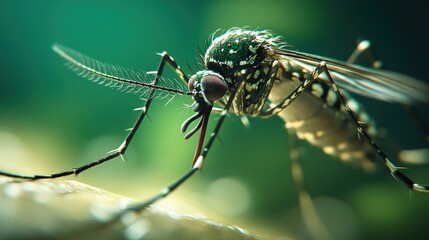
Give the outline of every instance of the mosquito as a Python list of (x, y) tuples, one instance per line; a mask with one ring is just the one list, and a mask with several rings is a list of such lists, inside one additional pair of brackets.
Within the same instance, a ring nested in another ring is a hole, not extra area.
[[(144, 96), (146, 100), (134, 125), (118, 148), (111, 151), (102, 158), (71, 170), (47, 175), (22, 175), (0, 172), (2, 176), (31, 180), (48, 179), (78, 174), (90, 168), (124, 155), (135, 134), (148, 112), (152, 102), (158, 95), (183, 95), (193, 98), (191, 108), (195, 113), (183, 122), (180, 130), (185, 134), (185, 139), (189, 139), (199, 131), (198, 141), (190, 170), (150, 199), (132, 206), (126, 211), (139, 211), (167, 196), (202, 168), (204, 162), (229, 112), (242, 116), (267, 118), (278, 115), (285, 123), (292, 147), (290, 153), (292, 164), (292, 174), (301, 193), (299, 198), (302, 210), (309, 216), (315, 212), (305, 188), (296, 143), (297, 138), (306, 140), (311, 144), (322, 149), (325, 153), (366, 168), (372, 168), (375, 162), (380, 160), (387, 168), (392, 176), (400, 181), (412, 191), (429, 192), (429, 186), (417, 183), (405, 175), (388, 157), (374, 140), (378, 133), (373, 121), (358, 103), (350, 96), (348, 92), (390, 103), (400, 104), (410, 110), (418, 103), (429, 104), (429, 86), (411, 77), (381, 69), (381, 62), (375, 56), (369, 41), (361, 41), (349, 59), (345, 62), (295, 51), (278, 36), (269, 31), (255, 31), (239, 28), (233, 28), (218, 36), (213, 35), (210, 45), (200, 59), (203, 70), (198, 71), (189, 77), (167, 52), (160, 53), (161, 60), (157, 70), (153, 72), (133, 71), (122, 67), (101, 62), (58, 44), (53, 45), (53, 50), (67, 61), (69, 66), (80, 75), (94, 82), (119, 90)], [(219, 118), (205, 144), (205, 137), (211, 112), (219, 113)], [(163, 73), (166, 63), (185, 84), (164, 78)], [(370, 59), (371, 67), (360, 66), (354, 63), (364, 54)], [(316, 230), (323, 231), (321, 224), (308, 222)], [(196, 126), (187, 131), (192, 124)]]

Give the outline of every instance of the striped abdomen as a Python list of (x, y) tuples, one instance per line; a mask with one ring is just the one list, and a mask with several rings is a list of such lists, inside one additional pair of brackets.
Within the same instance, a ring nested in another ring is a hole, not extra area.
[[(310, 143), (320, 148), (326, 153), (337, 157), (344, 161), (355, 163), (365, 168), (371, 168), (375, 154), (366, 141), (359, 140), (356, 128), (342, 109), (342, 105), (335, 92), (323, 81), (317, 81), (307, 88), (293, 103), (278, 114), (286, 123), (286, 128), (294, 130), (300, 139), (304, 139)], [(286, 96), (294, 91), (302, 81), (309, 77), (309, 73), (304, 69), (292, 65), (287, 61), (281, 61), (281, 66), (278, 71), (277, 78), (281, 81), (275, 81), (269, 96), (269, 100), (273, 103), (279, 102)], [(374, 136), (376, 132), (371, 120), (355, 100), (349, 98), (346, 103), (352, 110), (359, 121), (367, 123), (366, 129), (370, 135)]]

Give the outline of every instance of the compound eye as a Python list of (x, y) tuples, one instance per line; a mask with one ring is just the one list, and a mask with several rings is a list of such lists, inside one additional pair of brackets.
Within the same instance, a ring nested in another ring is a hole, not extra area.
[(220, 99), (224, 96), (227, 91), (228, 88), (226, 84), (222, 78), (218, 75), (214, 74), (209, 74), (204, 76), (201, 80), (201, 87), (206, 99), (212, 102), (214, 102)]

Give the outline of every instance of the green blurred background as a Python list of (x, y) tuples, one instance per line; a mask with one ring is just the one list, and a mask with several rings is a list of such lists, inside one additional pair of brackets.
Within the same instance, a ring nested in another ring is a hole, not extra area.
[[(0, 0), (0, 163), (1, 169), (22, 173), (50, 173), (69, 169), (92, 161), (118, 146), (126, 134), (123, 129), (130, 128), (137, 116), (133, 109), (144, 104), (138, 97), (101, 87), (82, 79), (64, 66), (64, 61), (51, 50), (52, 44), (57, 42), (105, 62), (148, 71), (156, 70), (160, 58), (155, 54), (166, 50), (188, 71), (187, 63), (196, 63), (197, 45), (203, 46), (213, 31), (237, 26), (272, 30), (301, 51), (345, 60), (353, 50), (358, 38), (370, 39), (387, 68), (428, 81), (427, 76), (427, 24), (429, 20), (423, 3), (411, 1), (343, 1), (339, 0), (317, 1), (231, 1), (227, 0), (207, 1), (82, 1), (16, 1)], [(283, 236), (300, 239), (310, 238), (300, 216), (296, 190), (291, 178), (286, 132), (280, 119), (250, 119), (251, 129), (246, 129), (238, 118), (231, 114), (220, 133), (220, 141), (216, 141), (201, 172), (160, 205), (179, 212), (204, 214), (210, 218), (228, 224), (237, 225), (270, 238)], [(429, 214), (428, 195), (408, 192), (402, 184), (392, 178), (381, 163), (376, 173), (369, 174), (325, 155), (322, 151), (301, 142), (304, 169), (308, 186), (325, 223), (336, 239), (424, 239), (428, 236), (426, 228)], [(165, 107), (166, 100), (155, 102), (127, 153), (127, 161), (115, 160), (71, 178), (130, 197), (144, 199), (155, 193), (190, 168), (197, 137), (185, 142), (179, 126), (192, 112), (182, 111), (183, 105), (192, 103), (188, 97), (178, 97)], [(360, 98), (372, 116), (407, 148), (427, 147), (423, 138), (411, 123), (400, 107)], [(406, 172), (416, 180), (429, 183), (428, 166), (412, 166)], [(429, 119), (426, 105), (418, 109)], [(212, 128), (218, 116), (213, 116), (210, 123)], [(170, 70), (166, 76), (174, 77)]]

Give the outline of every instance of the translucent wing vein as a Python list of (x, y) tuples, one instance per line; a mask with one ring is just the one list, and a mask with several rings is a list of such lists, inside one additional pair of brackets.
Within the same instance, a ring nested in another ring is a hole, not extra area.
[[(284, 58), (307, 70), (311, 71), (322, 61), (326, 62), (332, 76), (340, 87), (354, 93), (383, 101), (404, 104), (414, 104), (418, 101), (429, 105), (429, 86), (426, 84), (411, 77), (403, 75), (398, 73), (385, 70), (373, 69), (368, 68), (314, 55), (283, 49), (278, 52)], [(321, 74), (320, 78), (327, 78)]]

